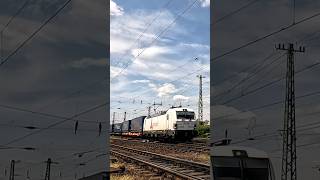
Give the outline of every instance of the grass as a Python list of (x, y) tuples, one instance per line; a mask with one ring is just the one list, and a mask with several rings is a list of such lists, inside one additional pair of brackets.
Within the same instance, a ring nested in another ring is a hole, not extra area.
[(139, 177), (129, 172), (132, 172), (132, 168), (127, 166), (123, 163), (119, 162), (113, 162), (115, 163), (111, 163), (110, 167), (112, 168), (116, 168), (116, 169), (125, 167), (126, 169), (126, 171), (122, 174), (111, 174), (110, 179), (113, 180), (135, 180), (139, 179)]

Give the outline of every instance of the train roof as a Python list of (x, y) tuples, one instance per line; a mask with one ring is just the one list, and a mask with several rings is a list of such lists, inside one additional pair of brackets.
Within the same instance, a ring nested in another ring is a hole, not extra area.
[(168, 110), (172, 109), (176, 111), (184, 111), (185, 108), (187, 111), (195, 111), (189, 108), (183, 107), (173, 107), (175, 108), (171, 108)]
[(268, 158), (268, 154), (266, 152), (253, 148), (241, 146), (213, 146), (210, 151), (210, 156), (229, 156), (231, 157), (236, 156), (235, 153), (236, 152), (246, 152), (247, 156), (253, 158)]
[(160, 116), (165, 114), (169, 111), (185, 111), (185, 110), (189, 112), (193, 112), (195, 111), (189, 108), (183, 107), (173, 107), (169, 108), (169, 109), (165, 111), (161, 111), (160, 113), (154, 114), (153, 114), (149, 117), (152, 117), (150, 118)]

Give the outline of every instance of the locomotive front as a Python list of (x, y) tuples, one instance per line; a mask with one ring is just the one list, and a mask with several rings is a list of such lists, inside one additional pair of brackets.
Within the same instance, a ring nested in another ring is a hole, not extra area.
[(176, 122), (174, 123), (175, 137), (178, 139), (182, 138), (191, 139), (195, 134), (196, 123), (195, 118), (195, 112), (190, 109), (176, 109)]

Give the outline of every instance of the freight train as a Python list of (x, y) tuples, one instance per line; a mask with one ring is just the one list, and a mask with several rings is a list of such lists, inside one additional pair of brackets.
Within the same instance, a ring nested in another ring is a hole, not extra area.
[(196, 122), (195, 117), (195, 113), (192, 109), (179, 107), (172, 107), (166, 111), (162, 111), (156, 114), (149, 116), (142, 116), (129, 120), (125, 121), (121, 123), (112, 124), (110, 130), (112, 135), (119, 135), (124, 136), (139, 137), (151, 139), (165, 140), (168, 141), (182, 140), (186, 141), (192, 139), (195, 135)]

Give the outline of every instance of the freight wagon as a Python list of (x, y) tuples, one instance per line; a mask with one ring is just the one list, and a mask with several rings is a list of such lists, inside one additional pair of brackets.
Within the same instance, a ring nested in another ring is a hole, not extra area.
[(118, 123), (111, 125), (112, 129), (112, 130), (111, 134), (114, 135), (121, 135), (122, 133), (122, 123)]
[(130, 136), (141, 137), (143, 136), (143, 132), (144, 118), (145, 120), (146, 116), (141, 116), (136, 118), (135, 118), (131, 120), (130, 121), (130, 130), (129, 134)]
[(169, 141), (176, 140), (183, 140), (187, 141), (193, 138), (195, 134), (196, 123), (195, 118), (195, 114), (193, 110), (188, 108), (175, 108), (173, 107), (166, 111), (163, 111), (157, 114), (148, 117), (142, 116), (126, 121), (122, 123), (115, 124), (111, 134), (119, 134), (123, 136), (129, 136), (142, 137), (150, 139), (169, 140)]

